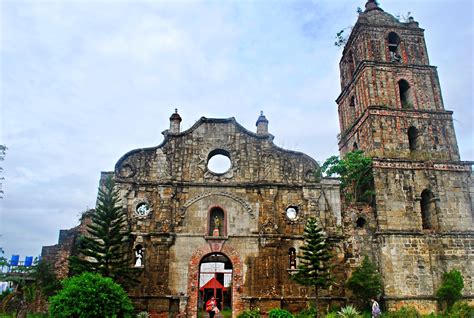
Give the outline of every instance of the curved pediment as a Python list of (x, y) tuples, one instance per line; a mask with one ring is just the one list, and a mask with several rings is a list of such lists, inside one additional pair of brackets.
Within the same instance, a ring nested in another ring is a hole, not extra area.
[[(163, 133), (165, 138), (161, 144), (155, 147), (132, 150), (123, 156), (117, 163), (115, 169), (115, 176), (121, 180), (156, 182), (176, 181), (183, 182), (197, 182), (240, 183), (253, 182), (287, 183), (294, 184), (313, 183), (317, 180), (312, 176), (319, 168), (316, 161), (304, 153), (283, 149), (273, 144), (273, 136), (266, 132), (255, 133), (248, 130), (237, 122), (234, 118), (211, 118), (201, 117), (193, 126), (182, 132), (172, 132), (168, 130)], [(208, 162), (215, 155), (222, 155), (228, 158), (230, 162), (230, 168), (222, 173), (216, 173), (209, 169)]]

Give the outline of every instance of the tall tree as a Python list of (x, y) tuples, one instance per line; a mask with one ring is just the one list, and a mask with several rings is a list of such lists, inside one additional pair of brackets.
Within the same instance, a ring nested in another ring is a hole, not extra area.
[(298, 266), (298, 272), (291, 278), (300, 284), (307, 286), (311, 286), (315, 288), (315, 308), (318, 309), (318, 290), (321, 288), (328, 288), (332, 283), (333, 279), (330, 271), (332, 267), (330, 263), (332, 258), (329, 244), (326, 235), (318, 224), (315, 218), (309, 218), (304, 229), (304, 244), (301, 248), (303, 254), (298, 256), (300, 262)]
[(126, 285), (127, 280), (133, 279), (130, 269), (130, 262), (128, 246), (129, 240), (129, 228), (128, 228), (126, 211), (121, 207), (119, 193), (112, 178), (108, 177), (105, 181), (103, 187), (99, 187), (98, 202), (95, 212), (91, 216), (91, 224), (87, 225), (87, 235), (81, 237), (79, 241), (78, 252), (79, 255), (70, 257), (72, 273), (76, 274), (84, 272), (91, 272), (98, 273), (105, 277), (110, 277), (116, 281)]
[(383, 286), (382, 276), (377, 270), (375, 264), (371, 262), (369, 258), (366, 256), (363, 261), (355, 270), (350, 277), (347, 282), (347, 287), (353, 292), (356, 297), (357, 301), (360, 302), (361, 309), (367, 308), (370, 304), (370, 299), (375, 299), (381, 295)]

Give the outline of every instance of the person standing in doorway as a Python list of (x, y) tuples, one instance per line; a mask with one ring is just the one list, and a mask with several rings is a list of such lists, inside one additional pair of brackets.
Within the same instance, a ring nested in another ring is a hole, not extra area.
[(217, 303), (214, 296), (212, 296), (206, 303), (206, 311), (209, 315), (210, 318), (213, 318), (216, 312), (217, 307)]

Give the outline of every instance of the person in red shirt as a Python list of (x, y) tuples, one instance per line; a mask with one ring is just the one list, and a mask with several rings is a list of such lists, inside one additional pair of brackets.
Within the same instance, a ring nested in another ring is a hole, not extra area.
[(210, 318), (213, 318), (215, 314), (219, 311), (217, 307), (217, 303), (215, 298), (213, 295), (206, 303), (206, 312), (208, 312)]

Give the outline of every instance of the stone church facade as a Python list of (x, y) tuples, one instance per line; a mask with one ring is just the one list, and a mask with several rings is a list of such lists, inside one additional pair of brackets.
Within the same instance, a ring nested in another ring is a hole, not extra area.
[[(164, 132), (164, 140), (159, 146), (133, 150), (119, 159), (113, 172), (103, 172), (101, 180), (112, 175), (121, 194), (123, 208), (127, 210), (133, 241), (130, 252), (135, 260), (133, 267), (140, 277), (140, 284), (128, 291), (137, 308), (166, 316), (170, 314), (196, 318), (210, 294), (219, 296), (222, 308), (231, 308), (233, 317), (246, 308), (258, 307), (263, 311), (276, 307), (296, 311), (304, 308), (313, 295), (313, 290), (291, 281), (303, 241), (303, 231), (307, 217), (316, 217), (333, 245), (336, 285), (320, 293), (324, 306), (344, 304), (349, 296), (344, 283), (365, 254), (377, 263), (384, 280), (384, 302), (392, 309), (408, 303), (427, 313), (436, 309), (435, 293), (443, 272), (457, 267), (462, 273), (465, 281), (464, 296), (472, 302), (474, 296), (474, 247), (472, 162), (460, 161), (451, 112), (444, 109), (436, 68), (430, 65), (422, 30), (413, 19), (403, 23), (386, 13), (373, 1), (369, 0), (359, 17), (345, 46), (340, 64), (341, 76), (341, 93), (337, 99), (341, 131), (339, 142), (341, 155), (358, 148), (374, 158), (375, 204), (347, 204), (342, 201), (338, 179), (317, 177), (318, 165), (315, 160), (302, 153), (276, 147), (268, 128), (268, 121), (263, 114), (258, 118), (255, 133), (243, 128), (234, 118), (222, 119), (202, 118), (184, 132), (180, 128), (181, 117), (176, 111), (170, 118), (170, 128)], [(61, 231), (59, 245), (43, 248), (43, 259), (53, 261), (60, 276), (65, 277), (68, 272), (67, 260), (79, 235), (85, 231), (86, 216), (77, 228)], [(227, 161), (228, 166), (219, 172), (209, 162), (220, 157)]]

